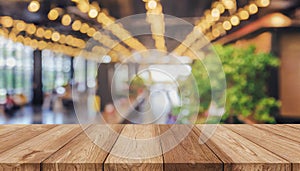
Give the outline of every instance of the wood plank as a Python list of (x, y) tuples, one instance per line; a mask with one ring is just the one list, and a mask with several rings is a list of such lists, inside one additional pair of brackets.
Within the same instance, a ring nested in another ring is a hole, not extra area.
[(29, 125), (23, 125), (19, 124), (17, 125), (0, 125), (0, 134), (4, 134), (9, 132), (14, 131), (18, 129), (23, 128)]
[[(162, 152), (160, 144), (159, 138), (154, 138), (159, 135), (159, 129), (158, 125), (126, 125), (122, 131), (121, 134), (112, 149), (111, 152), (105, 161), (104, 170), (163, 170), (163, 161)], [(152, 138), (150, 141), (149, 138)], [(131, 140), (127, 139), (130, 138)]]
[[(168, 171), (179, 170), (185, 170), (206, 171), (211, 171), (222, 170), (223, 164), (209, 148), (204, 144), (199, 144), (199, 132), (197, 128), (192, 127), (185, 125), (178, 125), (174, 126), (164, 125), (160, 125), (160, 131), (165, 132), (161, 137), (161, 141), (162, 147), (164, 154), (163, 153), (164, 161), (164, 170)], [(181, 137), (187, 133), (189, 134), (182, 140), (177, 137)], [(170, 147), (175, 146), (173, 145), (178, 144), (177, 146), (170, 150)]]
[(259, 128), (249, 125), (228, 125), (224, 126), (257, 144), (277, 155), (280, 156), (288, 161), (292, 163), (292, 169), (296, 171), (298, 167), (299, 169), (300, 161), (300, 143), (298, 142), (293, 141), (282, 136), (274, 134), (274, 133), (259, 129)]
[[(290, 170), (290, 166), (289, 162), (272, 153), (243, 137), (232, 131), (228, 129), (223, 126), (218, 126), (213, 135), (208, 139), (206, 143), (223, 162), (225, 171), (238, 170), (270, 170), (283, 171)], [(201, 125), (196, 125), (201, 131), (204, 126)], [(207, 136), (209, 137), (206, 132), (202, 132)], [(239, 128), (239, 126), (236, 127)]]
[(15, 147), (0, 154), (0, 170), (26, 170), (31, 171), (40, 170), (40, 163), (67, 143), (77, 135), (83, 131), (79, 125), (59, 125), (27, 141), (16, 146)]
[[(43, 162), (42, 166), (43, 170), (48, 171), (54, 170), (61, 171), (75, 170), (79, 171), (90, 170), (103, 170), (103, 163), (117, 138), (118, 138), (118, 134), (122, 129), (124, 125), (109, 125), (109, 128), (104, 125), (93, 125), (84, 132), (79, 135), (58, 151), (52, 155), (47, 160)], [(102, 149), (96, 145), (100, 145), (103, 149)], [(88, 133), (89, 137), (85, 134)]]
[(0, 153), (1, 153), (14, 147), (17, 145), (22, 143), (46, 131), (56, 126), (54, 125), (39, 125), (21, 126), (16, 126), (10, 125), (12, 126), (6, 126), (7, 129), (3, 128), (0, 132), (0, 145), (1, 143), (0, 149)]
[(300, 124), (284, 124), (287, 126), (292, 127), (298, 129), (300, 129)]
[(268, 124), (256, 124), (252, 126), (254, 126), (261, 129), (265, 130), (269, 132), (271, 132), (284, 137), (295, 141), (298, 142), (300, 142), (300, 129), (299, 129), (285, 125), (279, 124), (274, 125)]

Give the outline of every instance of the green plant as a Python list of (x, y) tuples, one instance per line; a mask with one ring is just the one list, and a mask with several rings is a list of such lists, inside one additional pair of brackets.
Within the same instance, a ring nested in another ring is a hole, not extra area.
[[(271, 109), (279, 107), (279, 101), (267, 95), (266, 81), (269, 75), (268, 68), (273, 67), (279, 67), (279, 60), (270, 54), (264, 53), (256, 53), (255, 47), (251, 46), (245, 49), (233, 47), (229, 45), (225, 46), (217, 45), (215, 49), (222, 62), (224, 72), (226, 76), (226, 81), (227, 85), (226, 92), (226, 100), (225, 113), (223, 116), (222, 120), (225, 120), (233, 116), (242, 115), (245, 117), (251, 116), (256, 120), (261, 122), (274, 123), (275, 119), (270, 115)], [(199, 113), (203, 113), (208, 110), (211, 99), (211, 87), (214, 86), (218, 91), (218, 82), (211, 79), (209, 79), (206, 69), (209, 67), (214, 67), (213, 61), (210, 61), (211, 57), (210, 56), (215, 54), (208, 54), (202, 62), (198, 60), (192, 66), (192, 71), (196, 80), (200, 96), (200, 109)], [(205, 63), (205, 66), (201, 63)]]

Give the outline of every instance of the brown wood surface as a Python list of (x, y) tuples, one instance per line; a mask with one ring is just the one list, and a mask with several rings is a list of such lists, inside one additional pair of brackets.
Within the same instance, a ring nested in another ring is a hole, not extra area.
[[(0, 171), (13, 170), (42, 170), (46, 171), (91, 170), (141, 170), (145, 171), (150, 170), (182, 170), (186, 171), (191, 170), (206, 170), (210, 171), (219, 170), (232, 170), (236, 171), (245, 170), (262, 170), (278, 171), (289, 170), (296, 171), (300, 170), (300, 125), (292, 125), (219, 125), (210, 137), (209, 130), (203, 131), (203, 125), (89, 125), (85, 125), (83, 129), (78, 125), (0, 125)], [(203, 136), (209, 136), (210, 138), (204, 143)], [(173, 144), (174, 148), (169, 149)], [(104, 150), (97, 146), (100, 145)], [(202, 137), (200, 141), (198, 137)], [(187, 133), (185, 138), (184, 133)], [(151, 140), (144, 140), (151, 138)]]
[(282, 136), (266, 130), (265, 129), (261, 129), (251, 125), (225, 125), (223, 126), (232, 130), (240, 135), (257, 144), (264, 148), (281, 157), (285, 159), (291, 163), (293, 171), (298, 169), (300, 164), (300, 143), (292, 140), (288, 138)]
[[(171, 171), (176, 170), (186, 170), (205, 171), (209, 171), (222, 170), (222, 163), (212, 151), (208, 148), (206, 144), (201, 144), (197, 141), (199, 141), (199, 132), (196, 127), (192, 127), (185, 125), (175, 125), (174, 127), (167, 125), (161, 125), (160, 130), (165, 134), (161, 134), (161, 141), (162, 147), (164, 154), (163, 154), (165, 166), (164, 165), (165, 170)], [(182, 137), (180, 133), (189, 132), (190, 129), (192, 129), (190, 133), (182, 140), (177, 137)], [(170, 150), (171, 146), (178, 144), (176, 147)]]
[(269, 132), (271, 132), (284, 137), (295, 141), (300, 143), (300, 129), (294, 128), (296, 127), (291, 127), (287, 125), (280, 125), (262, 124), (256, 124), (252, 126), (254, 126), (261, 129), (265, 130)]
[[(119, 138), (116, 142), (111, 151), (105, 162), (104, 170), (163, 170), (163, 162), (162, 151), (159, 138), (154, 138), (159, 135), (159, 125), (126, 125), (123, 129)], [(153, 140), (146, 140), (151, 138)], [(131, 158), (125, 158), (129, 156)]]
[[(228, 129), (222, 126), (218, 126), (213, 135), (207, 134), (207, 131), (201, 132), (204, 134), (209, 137), (210, 137), (206, 143), (214, 152), (224, 163), (224, 171), (235, 170), (274, 170), (281, 171), (290, 170), (290, 166), (289, 162), (270, 152), (265, 149)], [(202, 130), (203, 126), (199, 125), (198, 126), (199, 129)]]
[[(22, 143), (2, 153), (0, 159), (0, 170), (29, 170), (27, 171), (34, 170), (40, 170), (40, 163), (67, 143), (72, 139), (79, 133), (82, 131), (79, 125), (62, 125), (53, 127), (48, 125), (40, 126), (45, 129), (51, 128), (48, 131), (44, 132), (39, 135), (34, 137), (29, 140)], [(20, 137), (30, 135), (30, 130), (28, 133), (23, 135), (19, 135)], [(34, 131), (35, 126), (31, 129)]]
[(286, 124), (286, 126), (288, 126), (298, 129), (300, 129), (300, 124)]
[[(122, 131), (123, 125), (112, 125), (109, 127), (113, 130), (108, 132), (106, 128), (105, 130), (105, 125), (93, 125), (85, 130), (87, 132), (83, 132), (75, 138), (62, 148), (49, 157), (46, 161), (43, 162), (43, 170), (47, 171), (56, 170), (64, 171), (67, 170), (102, 170), (104, 161), (106, 158), (114, 143), (118, 137), (118, 133)], [(108, 150), (102, 150), (98, 145), (102, 147)], [(112, 132), (116, 130), (116, 133)], [(88, 138), (87, 133), (89, 136)]]

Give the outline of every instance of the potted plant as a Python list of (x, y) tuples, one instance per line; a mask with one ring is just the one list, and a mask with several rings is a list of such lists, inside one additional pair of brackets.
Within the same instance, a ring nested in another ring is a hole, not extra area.
[[(226, 99), (225, 112), (222, 118), (222, 121), (226, 121), (230, 123), (234, 122), (234, 118), (238, 118), (244, 120), (249, 119), (264, 123), (274, 123), (275, 121), (274, 117), (270, 114), (274, 108), (278, 108), (280, 104), (278, 100), (268, 96), (267, 91), (267, 79), (269, 75), (268, 69), (272, 67), (279, 67), (279, 59), (268, 53), (257, 53), (255, 47), (251, 46), (244, 49), (235, 47), (231, 45), (226, 46), (216, 45), (215, 49), (221, 60), (226, 78)], [(217, 86), (218, 83), (216, 83), (210, 81), (205, 67), (202, 62), (200, 60), (193, 62), (192, 68), (192, 72), (197, 82), (198, 89), (200, 96), (200, 102), (199, 119), (204, 118), (210, 105), (211, 97), (211, 86)], [(204, 60), (208, 63), (212, 54), (208, 54)]]

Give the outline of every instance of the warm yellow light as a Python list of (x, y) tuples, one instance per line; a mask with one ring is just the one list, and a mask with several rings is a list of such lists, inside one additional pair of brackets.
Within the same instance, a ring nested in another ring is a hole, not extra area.
[(37, 37), (42, 38), (44, 35), (45, 30), (44, 29), (40, 27), (40, 28), (37, 29), (36, 34)]
[(214, 19), (211, 14), (207, 14), (209, 15), (206, 15), (206, 19), (209, 24), (211, 24), (214, 20)]
[(100, 32), (96, 32), (93, 36), (93, 40), (94, 39), (98, 41), (100, 40), (102, 36)]
[(220, 12), (217, 8), (213, 8), (211, 12), (211, 16), (216, 20), (218, 20), (220, 16)]
[(51, 20), (56, 20), (59, 16), (59, 11), (55, 8), (53, 9), (51, 9), (48, 14), (48, 19)]
[(33, 34), (36, 32), (36, 26), (33, 24), (29, 24), (26, 29), (26, 31), (27, 33), (32, 35)]
[(220, 31), (217, 29), (213, 29), (212, 34), (215, 38), (220, 36)]
[(12, 32), (16, 34), (19, 34), (21, 32), (19, 31), (15, 28), (13, 28), (9, 31)]
[(66, 36), (66, 43), (70, 45), (70, 43), (71, 45), (73, 41), (73, 37), (71, 35), (67, 35), (69, 36)]
[(208, 37), (206, 38), (211, 41), (212, 40), (214, 40), (214, 38), (212, 34), (213, 33), (208, 32), (210, 33), (208, 33), (204, 36)]
[(72, 25), (72, 29), (75, 31), (79, 31), (81, 27), (82, 24), (80, 20), (75, 20)]
[(23, 41), (24, 44), (28, 46), (28, 44), (29, 46), (31, 42), (31, 38), (30, 37), (26, 37)]
[(90, 18), (96, 18), (98, 14), (98, 12), (96, 8), (90, 8), (88, 15)]
[(97, 21), (105, 26), (109, 25), (114, 23), (114, 22), (113, 18), (108, 16), (108, 15), (103, 12), (104, 10), (98, 14)]
[(4, 36), (5, 34), (3, 30), (3, 29), (0, 28), (0, 35)]
[(8, 38), (15, 42), (16, 42), (16, 34), (14, 32), (10, 32), (9, 37)]
[(2, 26), (8, 28), (13, 26), (13, 19), (12, 18), (8, 16), (5, 16), (1, 18), (1, 20)]
[(149, 9), (155, 9), (157, 6), (157, 2), (155, 0), (152, 0), (148, 1), (147, 5)]
[(195, 25), (195, 29), (201, 32), (201, 34), (204, 30), (204, 28), (202, 24), (200, 22), (196, 27)]
[(40, 3), (38, 1), (34, 0), (30, 2), (28, 6), (28, 11), (33, 12), (37, 12), (40, 8)]
[(223, 28), (226, 30), (230, 30), (232, 27), (231, 23), (228, 21), (224, 21), (223, 24)]
[(16, 39), (17, 42), (23, 42), (24, 41), (24, 37), (22, 35), (18, 35)]
[(0, 28), (1, 30), (1, 35), (5, 36), (3, 37), (8, 37), (9, 32), (8, 29), (4, 28)]
[(286, 21), (282, 18), (277, 16), (275, 16), (271, 18), (271, 22), (274, 26), (278, 26), (284, 24), (285, 22)]
[(271, 15), (270, 25), (273, 27), (285, 27), (290, 26), (292, 22), (290, 18), (280, 13), (276, 13)]
[(44, 32), (44, 36), (46, 39), (50, 39), (52, 36), (52, 31), (51, 30), (47, 30)]
[(233, 9), (235, 4), (234, 4), (233, 0), (223, 0), (223, 3), (226, 9)]
[(210, 14), (211, 13), (210, 10), (205, 10), (204, 13), (205, 16)]
[(266, 7), (270, 5), (270, 0), (258, 0), (258, 5), (261, 7)]
[(83, 33), (87, 33), (88, 28), (89, 30), (89, 25), (87, 23), (83, 23), (80, 29), (80, 32)]
[(26, 23), (23, 21), (18, 21), (16, 24), (16, 29), (19, 31), (24, 31), (26, 27)]
[(89, 28), (87, 31), (87, 35), (90, 37), (94, 37), (93, 36), (96, 32), (97, 31), (93, 28)]
[(59, 41), (60, 37), (60, 33), (56, 32), (53, 32), (52, 36), (51, 37), (52, 41), (56, 42)]
[(97, 1), (93, 1), (92, 3), (91, 1), (91, 6), (96, 9), (98, 10), (96, 11), (100, 11), (101, 10), (98, 2)]
[(258, 8), (256, 4), (253, 3), (249, 5), (248, 9), (250, 14), (254, 14), (258, 12)]
[(38, 44), (38, 49), (41, 50), (45, 49), (47, 47), (47, 43), (46, 42), (42, 40), (43, 41), (39, 41)]
[(70, 25), (72, 20), (71, 19), (70, 15), (66, 14), (64, 15), (63, 16), (61, 21), (62, 25), (66, 26)]
[(51, 42), (47, 42), (47, 47), (45, 47), (50, 49), (53, 45), (53, 43)]
[(235, 26), (239, 25), (240, 21), (238, 17), (234, 15), (234, 16), (231, 17), (230, 21), (233, 26)]
[(35, 49), (38, 47), (38, 41), (35, 39), (34, 39), (30, 41), (30, 46)]
[(219, 4), (216, 5), (216, 8), (221, 12), (219, 13), (224, 13), (225, 10), (224, 5), (223, 5), (219, 3)]
[(203, 26), (204, 30), (208, 29), (210, 27), (210, 23), (207, 21), (203, 21), (203, 23), (201, 25)]
[(247, 20), (249, 17), (249, 13), (245, 10), (241, 10), (238, 14), (241, 20)]
[(80, 4), (79, 2), (77, 6), (78, 8), (81, 12), (86, 13), (89, 11), (89, 4), (83, 1), (80, 2)]
[(79, 39), (77, 42), (77, 47), (81, 48), (85, 48), (86, 45), (84, 41)]
[(66, 36), (65, 35), (61, 35), (59, 41), (59, 43), (64, 44), (66, 43)]

